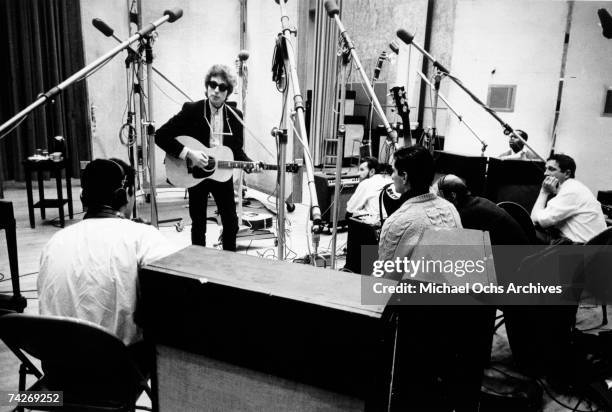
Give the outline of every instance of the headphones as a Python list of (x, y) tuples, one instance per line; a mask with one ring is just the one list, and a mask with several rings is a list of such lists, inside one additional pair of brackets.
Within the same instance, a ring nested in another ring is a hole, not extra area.
[(115, 210), (119, 210), (123, 206), (128, 203), (128, 191), (131, 191), (129, 183), (127, 174), (121, 164), (111, 159), (107, 159), (111, 162), (116, 165), (119, 169), (122, 177), (121, 186), (114, 191), (111, 207)]
[[(124, 205), (128, 204), (128, 193), (132, 196), (132, 189), (129, 181), (128, 180), (128, 173), (121, 164), (114, 160), (110, 159), (103, 159), (115, 165), (119, 169), (121, 178), (120, 186), (113, 190), (111, 199), (110, 200), (110, 204), (103, 205), (101, 204), (97, 207), (104, 207), (110, 210), (118, 211)], [(81, 198), (84, 204), (89, 205), (89, 200), (88, 191), (83, 190), (81, 194)], [(86, 169), (83, 175), (83, 179), (87, 179), (88, 170)], [(95, 192), (95, 188), (92, 187), (88, 189), (93, 193)], [(93, 182), (89, 183), (93, 185)]]

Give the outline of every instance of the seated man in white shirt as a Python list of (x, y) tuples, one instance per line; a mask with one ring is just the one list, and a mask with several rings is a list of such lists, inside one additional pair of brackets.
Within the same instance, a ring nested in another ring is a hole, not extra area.
[(547, 231), (538, 233), (538, 236), (543, 243), (550, 243), (563, 238), (569, 239), (572, 243), (584, 243), (607, 228), (601, 206), (592, 193), (585, 185), (574, 178), (576, 167), (575, 161), (569, 156), (561, 154), (554, 154), (549, 157), (546, 164), (545, 177), (538, 197), (532, 210), (531, 217), (535, 225)]
[[(41, 256), (38, 281), (39, 307), (41, 315), (53, 315), (77, 318), (97, 324), (117, 336), (128, 346), (142, 342), (142, 333), (134, 318), (138, 293), (138, 268), (177, 250), (164, 237), (155, 227), (129, 220), (134, 202), (134, 169), (119, 159), (96, 159), (88, 164), (83, 173), (81, 199), (87, 210), (83, 220), (56, 233), (44, 247)], [(143, 356), (137, 348), (134, 353), (137, 357)], [(145, 347), (137, 344), (131, 348)]]
[(382, 166), (375, 157), (366, 157), (359, 167), (359, 174), (360, 182), (355, 192), (347, 202), (347, 213), (354, 217), (359, 217), (371, 224), (378, 223), (380, 213), (379, 200), (380, 192), (385, 185), (391, 182), (391, 177), (387, 174), (381, 174)]
[[(510, 149), (502, 153), (498, 157), (499, 159), (506, 160), (512, 159), (517, 160), (539, 160), (536, 154), (535, 154), (525, 146), (523, 142), (514, 135), (510, 135), (509, 139), (509, 143)], [(516, 128), (515, 133), (519, 135), (524, 141), (528, 141), (528, 134), (524, 131)]]

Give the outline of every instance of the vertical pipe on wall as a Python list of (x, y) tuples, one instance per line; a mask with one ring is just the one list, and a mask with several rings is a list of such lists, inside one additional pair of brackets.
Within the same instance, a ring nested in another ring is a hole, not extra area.
[[(432, 28), (435, 0), (428, 0), (425, 30), (423, 47), (427, 52), (430, 49), (431, 41)], [(424, 130), (424, 111), (427, 94), (427, 85), (424, 81), (420, 83), (419, 101), (417, 115), (417, 119), (420, 127)], [(429, 75), (429, 60), (424, 58), (422, 64), (422, 72), (427, 75)]]
[(240, 0), (240, 49), (243, 50), (247, 49), (246, 35), (247, 29), (246, 24), (247, 26), (247, 0)]
[[(297, 56), (298, 75), (299, 83), (302, 87), (302, 90), (308, 90), (308, 71), (309, 67), (308, 60), (309, 47), (312, 39), (309, 31), (310, 11), (315, 8), (311, 1), (302, 1), (298, 1), (298, 15)], [(298, 203), (302, 202), (303, 178), (303, 168), (297, 173), (293, 174), (292, 179), (292, 185), (291, 202)], [(293, 159), (304, 159), (304, 152), (301, 144), (294, 135), (293, 138), (293, 152), (292, 150)], [(306, 108), (307, 112), (311, 113), (312, 109), (312, 97), (306, 100), (307, 107)], [(311, 127), (308, 123), (309, 137), (311, 134)], [(294, 134), (290, 132), (290, 137)], [(311, 118), (310, 113), (308, 120)]]
[(574, 5), (574, 0), (567, 1), (568, 8), (566, 20), (566, 25), (564, 35), (564, 41), (558, 87), (555, 111), (552, 129), (550, 155), (554, 154), (554, 149), (556, 141), (557, 128), (560, 115), (560, 109), (561, 107), (565, 73), (567, 61), (568, 48), (569, 44)]

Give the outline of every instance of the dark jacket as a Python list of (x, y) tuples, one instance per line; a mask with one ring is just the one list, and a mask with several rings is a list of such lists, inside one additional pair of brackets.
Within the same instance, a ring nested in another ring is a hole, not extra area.
[(524, 245), (528, 244), (528, 239), (520, 225), (504, 210), (489, 200), (478, 196), (469, 196), (464, 201), (457, 205), (457, 209), (461, 218), (462, 224), (464, 228), (489, 231), (492, 245)]
[[(155, 137), (156, 144), (170, 155), (178, 157), (185, 146), (174, 138), (183, 135), (190, 136), (203, 143), (206, 147), (210, 147), (210, 128), (203, 116), (211, 120), (210, 107), (206, 99), (195, 102), (188, 102), (184, 104), (180, 112), (167, 121), (162, 127), (157, 130)], [(228, 147), (232, 150), (235, 160), (242, 161), (252, 161), (245, 153), (243, 149), (243, 127), (236, 117), (227, 107), (228, 104), (232, 104), (232, 108), (242, 118), (242, 112), (233, 106), (236, 104), (227, 102), (223, 109), (224, 123), (224, 133), (232, 133), (232, 136), (226, 135), (223, 136), (223, 145)]]
[[(478, 196), (468, 196), (457, 207), (464, 228), (488, 231), (493, 247), (493, 255), (495, 262), (495, 268), (498, 284), (506, 285), (516, 279), (516, 271), (526, 252), (524, 248), (517, 248), (512, 245), (529, 245), (529, 239), (521, 227), (510, 214), (489, 200)], [(504, 245), (511, 245), (504, 248)]]

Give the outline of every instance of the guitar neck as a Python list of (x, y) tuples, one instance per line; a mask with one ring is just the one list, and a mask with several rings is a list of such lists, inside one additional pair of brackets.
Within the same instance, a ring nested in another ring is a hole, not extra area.
[[(255, 166), (256, 162), (240, 161), (218, 161), (217, 163), (219, 168), (225, 168), (246, 169), (244, 168)], [(277, 170), (279, 166), (271, 164), (260, 164), (261, 169), (266, 170)]]

